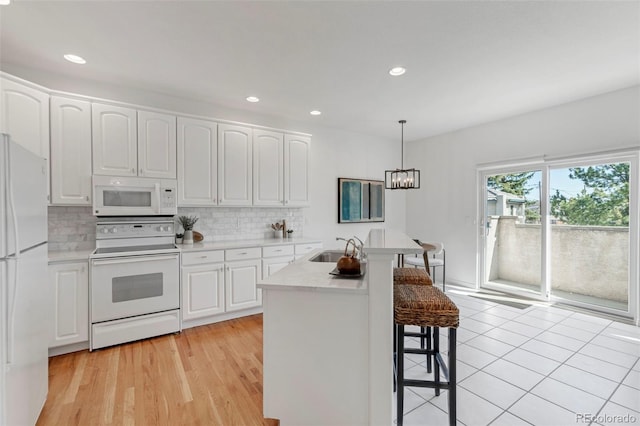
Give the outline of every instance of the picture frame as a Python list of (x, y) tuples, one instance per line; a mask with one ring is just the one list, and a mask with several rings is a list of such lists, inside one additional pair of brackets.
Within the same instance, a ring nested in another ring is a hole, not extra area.
[(338, 223), (380, 222), (384, 222), (385, 218), (385, 198), (384, 181), (377, 180), (350, 178), (338, 178)]

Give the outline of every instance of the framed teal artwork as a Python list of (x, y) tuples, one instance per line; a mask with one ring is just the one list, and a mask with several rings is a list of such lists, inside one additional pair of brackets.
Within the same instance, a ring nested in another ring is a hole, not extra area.
[(384, 181), (347, 178), (338, 178), (338, 223), (369, 222), (383, 222), (385, 206), (384, 197)]

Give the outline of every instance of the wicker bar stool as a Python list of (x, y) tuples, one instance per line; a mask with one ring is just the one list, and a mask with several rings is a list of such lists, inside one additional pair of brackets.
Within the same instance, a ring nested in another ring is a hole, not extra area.
[(428, 273), (425, 269), (420, 269), (411, 267), (403, 268), (393, 268), (393, 275), (394, 285), (403, 284), (433, 285), (432, 280)]
[[(434, 285), (427, 270), (413, 267), (401, 268), (394, 268), (393, 271), (394, 287), (397, 285)], [(421, 327), (420, 332), (419, 333), (411, 332), (405, 332), (405, 337), (420, 337), (421, 348), (431, 350), (431, 327)], [(427, 355), (426, 359), (427, 365), (427, 370), (430, 374), (432, 367), (431, 357)], [(394, 349), (397, 337), (394, 328)]]
[[(396, 338), (397, 368), (397, 425), (402, 426), (403, 418), (404, 386), (435, 388), (435, 394), (439, 397), (441, 389), (448, 389), (448, 408), (450, 425), (456, 425), (456, 333), (459, 322), (459, 311), (456, 305), (441, 291), (437, 287), (420, 285), (394, 285), (394, 318), (397, 336), (404, 336), (404, 326), (409, 325), (433, 328), (433, 349), (404, 348), (404, 338)], [(434, 373), (434, 381), (404, 379), (404, 357), (405, 353), (424, 354), (433, 357)], [(440, 327), (449, 328), (448, 341), (448, 369), (441, 356), (439, 350), (439, 331)], [(441, 381), (440, 374), (441, 369), (447, 381)]]

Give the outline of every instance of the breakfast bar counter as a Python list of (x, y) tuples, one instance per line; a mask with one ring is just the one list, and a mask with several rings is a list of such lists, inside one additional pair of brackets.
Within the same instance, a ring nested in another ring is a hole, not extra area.
[(332, 262), (314, 262), (310, 261), (318, 252), (307, 255), (257, 284), (263, 291), (264, 350), (263, 354), (264, 372), (264, 417), (279, 419), (282, 425), (343, 425), (392, 424), (392, 308), (393, 263), (396, 254), (419, 254), (423, 250), (403, 233), (377, 229), (371, 231), (363, 249), (366, 260), (366, 274), (361, 278), (346, 278), (330, 275), (336, 264)]

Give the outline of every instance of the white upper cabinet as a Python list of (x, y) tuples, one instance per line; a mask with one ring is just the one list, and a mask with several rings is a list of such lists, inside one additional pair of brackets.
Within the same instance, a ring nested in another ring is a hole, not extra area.
[(91, 205), (91, 106), (90, 102), (55, 96), (51, 96), (50, 106), (51, 136), (51, 203), (55, 205)]
[(210, 206), (217, 205), (217, 173), (218, 169), (217, 162), (218, 157), (217, 146), (217, 123), (209, 121), (178, 117), (177, 122), (178, 131), (177, 137), (178, 205), (183, 206)]
[(225, 124), (218, 124), (218, 205), (243, 206), (252, 205), (252, 129), (248, 127)]
[(309, 174), (310, 146), (311, 142), (309, 137), (285, 134), (284, 139), (284, 185), (285, 207), (303, 207), (309, 205)]
[(0, 106), (0, 132), (9, 134), (13, 141), (44, 158), (49, 159), (49, 95), (42, 91), (15, 82), (4, 78), (0, 78), (1, 99)]
[[(49, 160), (49, 95), (43, 91), (0, 77), (0, 132), (9, 134), (12, 140), (43, 158)], [(50, 201), (49, 181), (47, 182), (47, 196)], [(47, 180), (49, 180), (49, 172), (47, 172)]]
[(161, 178), (172, 179), (176, 178), (176, 116), (146, 111), (138, 111), (138, 176), (145, 177)]
[(100, 175), (123, 176), (137, 176), (137, 115), (135, 109), (114, 106), (96, 103), (92, 103), (92, 120), (93, 174)]
[(284, 203), (284, 167), (283, 154), (284, 134), (262, 130), (254, 129), (253, 134), (253, 204), (261, 206), (282, 206)]

